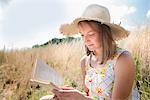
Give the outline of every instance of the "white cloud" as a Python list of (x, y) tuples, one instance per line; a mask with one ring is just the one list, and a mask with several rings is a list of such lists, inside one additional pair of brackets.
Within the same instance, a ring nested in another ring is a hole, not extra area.
[[(48, 41), (51, 36), (52, 38), (52, 35), (47, 38), (45, 38), (49, 36), (45, 34), (55, 33), (54, 32), (53, 30), (59, 30), (55, 27), (58, 25), (65, 15), (66, 12), (64, 11), (63, 6), (63, 2), (62, 4), (60, 0), (55, 1), (47, 0), (42, 1), (40, 0), (13, 0), (15, 1), (11, 3), (7, 9), (5, 13), (5, 17), (3, 19), (3, 32), (4, 38), (6, 42), (6, 44), (10, 45), (11, 48), (13, 43), (13, 47), (22, 46), (20, 47), (26, 46), (30, 46), (33, 44), (38, 44), (42, 43), (43, 40)], [(38, 38), (36, 38), (38, 34), (39, 34)]]
[[(53, 33), (59, 33), (58, 30), (59, 25), (66, 22), (70, 22), (75, 18), (81, 15), (85, 8), (87, 6), (94, 3), (103, 5), (104, 6), (108, 7), (109, 11), (110, 9), (111, 17), (112, 21), (118, 22), (121, 20), (125, 21), (124, 15), (125, 16), (126, 16), (136, 11), (136, 8), (134, 7), (123, 4), (116, 5), (116, 2), (118, 2), (118, 0), (42, 0), (44, 1), (38, 0), (11, 0), (14, 1), (10, 3), (5, 12), (5, 17), (1, 18), (3, 20), (1, 25), (0, 23), (1, 27), (3, 23), (3, 25), (5, 44), (9, 47), (13, 48), (13, 47), (17, 48), (28, 47), (26, 46), (31, 47), (32, 45), (39, 44), (46, 42), (50, 39), (57, 36), (61, 36), (57, 34), (53, 35)], [(0, 11), (0, 18), (2, 14), (0, 9)]]
[(3, 44), (2, 45), (3, 40), (3, 36), (2, 29), (2, 25), (3, 13), (2, 9), (0, 7), (0, 43), (1, 43), (0, 48), (3, 48), (1, 47)]
[(134, 6), (130, 6), (125, 4), (118, 4), (119, 1), (117, 0), (85, 0), (87, 1), (83, 0), (82, 1), (80, 0), (64, 0), (66, 5), (66, 8), (68, 12), (67, 15), (68, 13), (68, 19), (70, 23), (74, 18), (75, 18), (81, 15), (82, 15), (83, 12), (86, 7), (90, 4), (99, 4), (105, 6), (109, 9), (111, 16), (111, 21), (114, 22), (119, 23), (121, 21), (125, 22), (126, 24), (127, 20), (126, 16), (128, 16), (128, 15), (133, 13), (136, 12), (136, 8)]
[(0, 31), (0, 50), (4, 48), (4, 42), (5, 42), (3, 38), (3, 35)]
[(77, 17), (81, 16), (86, 7), (91, 4), (98, 4), (108, 7), (109, 7), (111, 4), (112, 6), (114, 1), (112, 0), (62, 0), (66, 3), (64, 3), (67, 11), (67, 16), (66, 20), (67, 18), (66, 22), (72, 22), (73, 19)]
[(59, 37), (57, 38), (62, 37), (61, 33), (60, 35), (59, 32), (57, 25), (56, 27), (52, 27), (48, 29), (49, 28), (45, 28), (44, 30), (44, 28), (38, 31), (39, 32), (34, 32), (37, 34), (32, 36), (33, 40), (32, 41), (32, 45), (38, 44), (42, 44), (48, 41), (53, 38), (57, 37)]
[(130, 31), (133, 31), (137, 29), (137, 26), (135, 25), (124, 25), (124, 28)]
[(133, 6), (132, 6), (128, 8), (128, 14), (136, 12), (136, 8)]
[[(121, 20), (121, 25), (128, 29), (134, 29), (134, 27), (126, 25), (128, 23), (128, 19), (126, 17), (131, 14), (135, 12), (136, 12), (137, 8), (136, 10), (136, 7), (127, 5), (128, 4), (120, 3), (119, 0), (81, 0), (83, 1), (79, 0), (64, 0), (65, 4), (64, 2), (67, 12), (67, 17), (66, 17), (64, 22), (62, 23), (68, 23), (73, 21), (73, 19), (75, 19), (77, 17), (81, 16), (86, 7), (91, 4), (99, 4), (104, 6), (108, 8), (110, 12), (111, 16), (111, 22), (113, 22), (117, 24), (120, 23)], [(60, 24), (62, 24), (61, 22)]]
[(0, 10), (0, 22), (2, 20), (3, 12), (1, 7)]
[(34, 29), (33, 33), (29, 33), (31, 34), (31, 37), (28, 39), (22, 39), (21, 41), (17, 42), (15, 41), (17, 40), (13, 40), (5, 41), (6, 42), (2, 44), (0, 48), (2, 49), (4, 46), (4, 45), (6, 46), (8, 50), (16, 49), (27, 48), (32, 47), (32, 46), (37, 44), (40, 45), (45, 43), (51, 39), (56, 37), (59, 38), (64, 37), (60, 34), (59, 33), (57, 29), (57, 27), (52, 27), (54, 28), (50, 27), (52, 28), (47, 29), (49, 28), (42, 28), (37, 31), (35, 30)]
[(150, 20), (150, 10), (148, 10), (146, 15), (148, 19), (149, 18)]
[(110, 9), (111, 19), (114, 23), (115, 22), (119, 23), (120, 21), (127, 22), (126, 18), (125, 17), (130, 14), (135, 12), (136, 10), (136, 8), (132, 6), (123, 5), (119, 6), (113, 5), (108, 8), (110, 8), (109, 11)]

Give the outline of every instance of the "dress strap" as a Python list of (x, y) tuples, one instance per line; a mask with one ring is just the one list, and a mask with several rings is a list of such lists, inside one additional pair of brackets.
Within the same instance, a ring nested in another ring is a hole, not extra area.
[(127, 52), (129, 51), (126, 50), (121, 48), (117, 48), (116, 53), (113, 60), (114, 60), (114, 66), (115, 66), (118, 59), (122, 53)]

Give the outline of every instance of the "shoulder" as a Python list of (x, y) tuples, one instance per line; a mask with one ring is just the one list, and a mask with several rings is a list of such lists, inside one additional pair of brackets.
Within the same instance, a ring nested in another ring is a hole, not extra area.
[(80, 62), (82, 62), (86, 60), (87, 56), (88, 55), (83, 55), (80, 60)]
[(117, 48), (117, 53), (115, 58), (116, 60), (116, 64), (119, 63), (127, 63), (125, 64), (133, 62), (133, 59), (131, 53), (127, 50), (121, 48)]
[(89, 56), (85, 55), (81, 57), (80, 61), (81, 67), (85, 66), (86, 60), (86, 58)]
[(133, 59), (130, 52), (128, 51), (122, 51), (119, 55), (117, 59), (116, 65), (119, 64), (123, 64), (127, 65), (128, 64), (132, 64), (133, 63)]
[(135, 68), (133, 59), (130, 52), (128, 51), (124, 51), (118, 56), (115, 66), (115, 71), (116, 73), (120, 73), (125, 72), (126, 74), (126, 72), (130, 74), (131, 73), (132, 75), (135, 71)]

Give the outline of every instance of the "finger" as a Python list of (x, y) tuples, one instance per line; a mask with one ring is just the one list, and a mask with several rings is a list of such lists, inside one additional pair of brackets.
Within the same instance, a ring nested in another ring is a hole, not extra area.
[(79, 91), (74, 89), (72, 90), (58, 90), (59, 92), (64, 93), (70, 93), (79, 92)]
[(63, 90), (74, 90), (74, 88), (73, 87), (69, 87), (61, 86), (63, 87), (59, 87)]
[(54, 84), (55, 83), (50, 82), (50, 86), (54, 89), (55, 89), (59, 90), (60, 88)]
[(76, 94), (77, 94), (79, 93), (75, 90), (59, 90), (53, 89), (52, 92), (57, 96), (59, 97), (57, 98), (63, 98), (61, 97), (67, 98), (72, 96)]
[(59, 95), (60, 94), (58, 90), (57, 89), (53, 89), (52, 91), (55, 95)]
[(69, 97), (77, 93), (75, 90), (59, 90), (59, 92), (61, 95), (61, 96), (65, 97)]
[(64, 100), (60, 98), (64, 97), (62, 96), (64, 95), (60, 95), (62, 94), (58, 91), (60, 90), (54, 89), (51, 91), (57, 96), (58, 100)]

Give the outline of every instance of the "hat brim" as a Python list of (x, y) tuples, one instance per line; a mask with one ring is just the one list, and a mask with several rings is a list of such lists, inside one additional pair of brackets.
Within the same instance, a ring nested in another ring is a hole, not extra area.
[(117, 41), (118, 40), (120, 40), (124, 38), (128, 37), (129, 33), (129, 31), (128, 31), (119, 25), (112, 23), (102, 21), (104, 20), (100, 20), (97, 18), (87, 18), (79, 17), (81, 18), (76, 18), (72, 23), (68, 24), (62, 24), (60, 27), (60, 32), (64, 35), (69, 35), (78, 34), (79, 32), (78, 27), (78, 23), (81, 21), (88, 20), (89, 21), (94, 20), (92, 21), (102, 22), (100, 23), (104, 24), (108, 25), (111, 29), (111, 31), (113, 39)]

